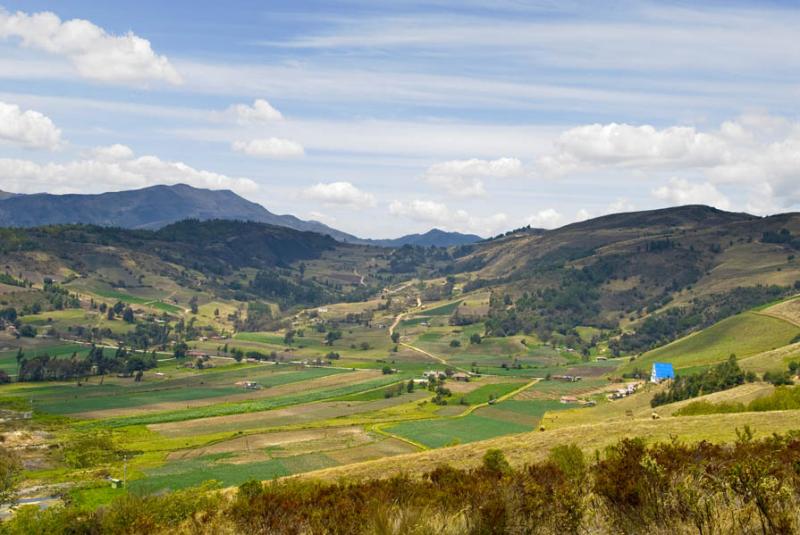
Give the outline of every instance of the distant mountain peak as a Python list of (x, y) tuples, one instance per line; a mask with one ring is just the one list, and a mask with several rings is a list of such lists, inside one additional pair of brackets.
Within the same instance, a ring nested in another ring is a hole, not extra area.
[(290, 215), (276, 215), (259, 204), (246, 200), (229, 189), (215, 190), (198, 188), (180, 182), (174, 185), (155, 185), (139, 189), (95, 194), (80, 194), (58, 195), (43, 193), (27, 195), (5, 194), (0, 195), (0, 226), (17, 227), (29, 227), (53, 224), (80, 223), (143, 229), (157, 229), (180, 220), (189, 219), (207, 220), (214, 219), (225, 219), (260, 222), (305, 231), (311, 231), (330, 236), (340, 241), (359, 242), (358, 238), (315, 221), (305, 221)]
[(453, 246), (466, 245), (484, 240), (480, 236), (447, 231), (438, 228), (434, 228), (422, 234), (411, 234), (392, 239), (365, 240), (372, 244), (387, 247), (401, 247), (405, 245), (411, 245), (427, 247), (433, 246), (440, 247), (448, 247)]

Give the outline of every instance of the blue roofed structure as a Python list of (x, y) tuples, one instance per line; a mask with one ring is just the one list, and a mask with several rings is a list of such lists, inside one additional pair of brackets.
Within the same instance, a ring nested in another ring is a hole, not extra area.
[(655, 383), (659, 383), (662, 381), (675, 378), (673, 367), (671, 363), (654, 363), (652, 367), (651, 376), (651, 382)]

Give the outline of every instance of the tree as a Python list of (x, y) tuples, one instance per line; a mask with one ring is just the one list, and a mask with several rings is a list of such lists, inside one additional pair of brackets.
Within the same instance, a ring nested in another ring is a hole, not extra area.
[(396, 331), (391, 334), (391, 339), (393, 343), (397, 344), (399, 341), (400, 337), (400, 333)]
[(451, 340), (449, 344), (450, 346), (451, 347), (456, 348), (461, 346), (461, 344), (460, 340), (454, 339), (455, 340)]
[(114, 316), (115, 316), (114, 310), (112, 307), (108, 307), (107, 310), (107, 319), (110, 320), (114, 320)]
[(290, 329), (285, 334), (283, 340), (284, 344), (289, 345), (290, 345), (294, 342), (294, 338), (296, 333), (295, 331)]
[(17, 454), (13, 451), (0, 446), (0, 505), (9, 504), (16, 500), (16, 493), (19, 482), (22, 465)]
[(177, 359), (182, 359), (187, 356), (187, 352), (189, 348), (187, 344), (183, 341), (179, 341), (175, 346), (174, 353), (174, 357)]
[(134, 313), (131, 307), (129, 306), (124, 309), (123, 316), (122, 316), (124, 321), (128, 323), (134, 323), (135, 321)]
[(37, 334), (37, 329), (31, 325), (27, 324), (22, 326), (19, 330), (20, 336), (34, 338)]
[(341, 339), (342, 335), (341, 331), (336, 330), (332, 330), (327, 333), (325, 338), (325, 342), (328, 346), (332, 346), (336, 340)]
[(192, 297), (189, 302), (191, 314), (197, 314), (198, 312), (198, 301), (196, 296), (192, 296)]
[(414, 381), (413, 379), (409, 379), (409, 380), (406, 387), (408, 393), (413, 393), (414, 391), (415, 386)]
[(382, 368), (382, 372), (384, 375), (388, 375), (394, 373), (394, 371), (391, 367), (387, 365)]
[(480, 334), (479, 333), (475, 333), (470, 336), (470, 343), (473, 344), (479, 344), (482, 342), (482, 338)]

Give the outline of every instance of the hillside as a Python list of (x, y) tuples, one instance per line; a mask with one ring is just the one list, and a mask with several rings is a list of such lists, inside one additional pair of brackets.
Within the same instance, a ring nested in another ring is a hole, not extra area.
[(800, 245), (800, 214), (786, 214), (762, 218), (746, 214), (730, 213), (703, 206), (688, 206), (651, 211), (609, 215), (538, 234), (519, 232), (456, 249), (452, 270), (465, 278), (464, 290), (491, 288), (507, 296), (502, 307), (498, 302), (490, 314), (495, 317), (491, 327), (500, 333), (534, 330), (542, 337), (556, 331), (565, 334), (582, 325), (603, 329), (621, 328), (628, 336), (621, 340), (623, 353), (641, 351), (668, 342), (699, 327), (706, 327), (726, 317), (791, 294), (800, 276), (800, 261), (796, 258)]
[[(67, 289), (91, 295), (114, 295), (132, 302), (161, 301), (167, 298), (170, 303), (186, 306), (192, 297), (204, 301), (217, 298), (242, 301), (262, 299), (287, 305), (340, 301), (349, 291), (366, 289), (353, 274), (353, 270), (383, 250), (341, 243), (328, 236), (260, 223), (223, 220), (187, 220), (168, 225), (158, 230), (134, 230), (83, 225), (70, 225), (23, 229), (0, 229), (0, 248), (6, 273), (13, 279), (31, 281), (38, 289), (45, 278), (63, 283)], [(315, 270), (314, 275), (303, 279), (306, 264)], [(347, 256), (345, 261), (334, 259)]]

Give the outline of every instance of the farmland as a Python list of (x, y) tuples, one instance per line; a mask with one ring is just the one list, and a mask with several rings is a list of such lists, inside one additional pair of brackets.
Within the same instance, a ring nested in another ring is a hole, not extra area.
[[(422, 283), (400, 284), (366, 300), (286, 311), (274, 303), (264, 304), (266, 320), (244, 329), (251, 311), (226, 299), (177, 288), (155, 277), (139, 285), (128, 276), (126, 287), (79, 279), (70, 285), (94, 300), (89, 306), (25, 314), (20, 323), (38, 328), (40, 337), (9, 339), (0, 354), (0, 369), (16, 374), (18, 346), (30, 357), (45, 353), (56, 358), (86, 358), (91, 346), (67, 340), (80, 326), (92, 328), (104, 350), (113, 355), (120, 338), (141, 333), (143, 321), (150, 331), (180, 329), (188, 335), (181, 354), (174, 341), (147, 344), (155, 363), (138, 377), (123, 370), (77, 377), (70, 381), (15, 383), (5, 387), (0, 400), (6, 407), (33, 408), (34, 424), (48, 431), (36, 444), (53, 448), (30, 449), (26, 482), (32, 487), (65, 484), (76, 503), (106, 504), (114, 495), (103, 478), (126, 476), (132, 492), (147, 493), (188, 488), (212, 480), (223, 486), (237, 485), (251, 478), (270, 479), (308, 473), (328, 478), (336, 474), (374, 474), (374, 465), (393, 472), (392, 458), (421, 459), (423, 467), (440, 460), (459, 462), (463, 454), (499, 444), (513, 462), (535, 458), (521, 450), (581, 440), (584, 448), (600, 447), (631, 429), (652, 439), (674, 434), (691, 440), (703, 436), (703, 423), (695, 417), (672, 418), (681, 405), (658, 407), (662, 425), (652, 423), (649, 399), (662, 387), (645, 385), (634, 395), (610, 402), (605, 395), (627, 384), (620, 374), (664, 359), (686, 374), (737, 354), (743, 369), (762, 372), (785, 366), (800, 354), (799, 344), (788, 345), (800, 331), (790, 320), (795, 312), (785, 301), (733, 316), (704, 330), (630, 360), (630, 356), (608, 358), (610, 330), (580, 325), (570, 336), (551, 338), (527, 331), (487, 336), (491, 295), (484, 289), (423, 301)], [(82, 439), (111, 440), (87, 469), (57, 453)], [(771, 387), (759, 381), (709, 399), (751, 400), (769, 391)], [(100, 311), (100, 304), (134, 309), (133, 323)], [(789, 421), (770, 414), (763, 421), (769, 430), (785, 430)], [(716, 423), (706, 430), (716, 439), (727, 440), (732, 430)], [(342, 262), (334, 279), (352, 282), (353, 265)], [(731, 423), (762, 423), (737, 414)], [(322, 276), (324, 266), (318, 261), (306, 268)], [(579, 344), (596, 345), (582, 352)]]

